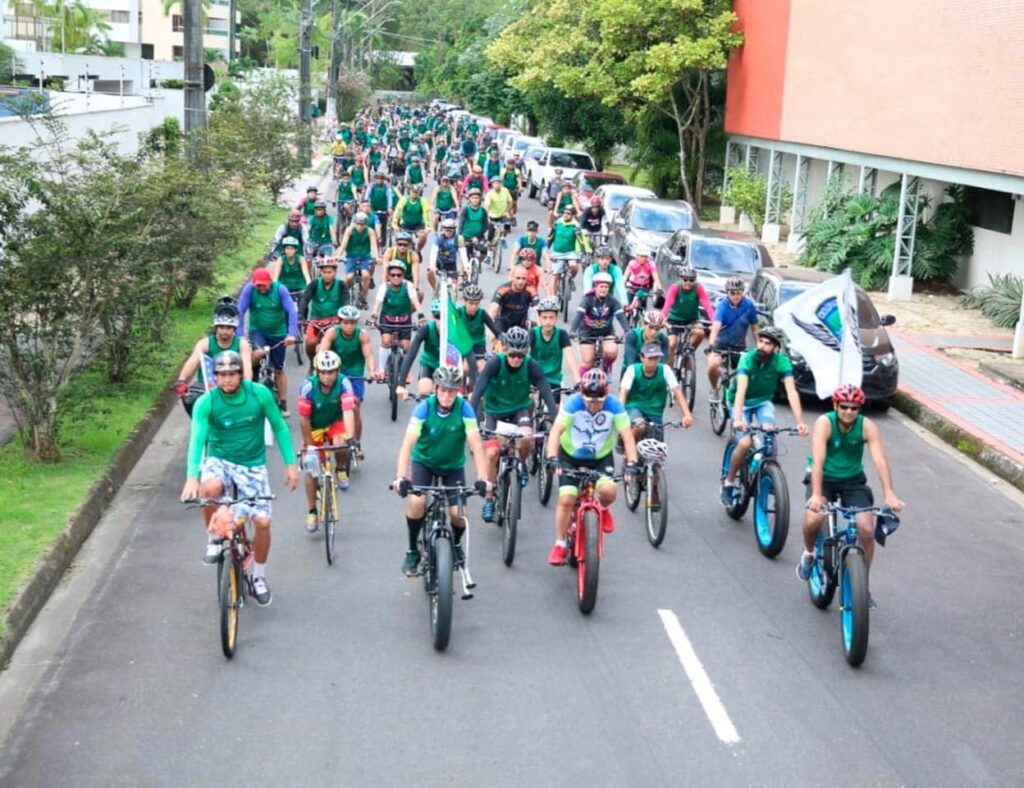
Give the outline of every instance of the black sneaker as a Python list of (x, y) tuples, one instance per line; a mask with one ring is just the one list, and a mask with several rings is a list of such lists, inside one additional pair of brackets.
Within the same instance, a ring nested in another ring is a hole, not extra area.
[(278, 404), (282, 417), (287, 418), (290, 416), (287, 405), (286, 401), (282, 399), (278, 401)]
[(419, 556), (418, 551), (414, 550), (408, 550), (406, 554), (402, 569), (403, 574), (407, 577), (416, 577), (420, 573), (418, 572)]
[(264, 576), (253, 579), (253, 587), (256, 600), (259, 606), (269, 606), (272, 601), (272, 594)]

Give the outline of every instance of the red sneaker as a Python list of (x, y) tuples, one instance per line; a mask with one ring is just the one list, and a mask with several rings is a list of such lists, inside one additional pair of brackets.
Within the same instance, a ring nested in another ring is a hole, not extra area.
[(614, 519), (610, 511), (605, 510), (601, 512), (600, 523), (603, 533), (612, 533), (615, 529)]
[(562, 546), (555, 544), (548, 556), (548, 563), (553, 566), (561, 566), (565, 564), (567, 558), (568, 550), (567, 546)]

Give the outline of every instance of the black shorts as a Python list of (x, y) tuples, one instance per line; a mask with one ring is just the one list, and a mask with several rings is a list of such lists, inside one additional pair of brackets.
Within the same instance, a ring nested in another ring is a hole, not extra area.
[(437, 368), (421, 363), (420, 368), (420, 373), (419, 378), (422, 379), (428, 378), (432, 380), (434, 373)]
[(484, 429), (488, 431), (494, 431), (499, 421), (514, 424), (520, 427), (532, 427), (532, 418), (531, 409), (527, 407), (509, 413), (493, 414), (485, 411)]
[(486, 343), (473, 344), (472, 352), (477, 359), (481, 360), (485, 358), (487, 354), (487, 350)]
[[(838, 497), (842, 506), (857, 508), (870, 507), (874, 505), (873, 493), (867, 482), (865, 473), (849, 479), (842, 480), (823, 478), (822, 492), (827, 501), (833, 501)], [(810, 496), (811, 486), (809, 483), (806, 487), (806, 497)]]
[[(465, 469), (461, 468), (453, 470), (437, 471), (412, 460), (410, 472), (412, 485), (426, 486), (435, 484), (436, 478), (442, 486), (465, 486)], [(458, 501), (457, 492), (451, 491), (446, 494), (449, 505), (455, 505)]]
[(606, 476), (611, 476), (615, 474), (614, 457), (612, 453), (603, 458), (587, 459), (575, 458), (565, 452), (563, 448), (559, 445), (558, 458), (564, 469), (570, 470), (574, 468), (597, 470)]
[(419, 232), (425, 229), (425, 223), (410, 224), (406, 223), (401, 223), (400, 226), (401, 230), (409, 232)]
[(457, 273), (458, 269), (458, 261), (456, 257), (443, 257), (439, 255), (436, 260), (436, 267), (439, 272), (452, 273)]
[(410, 340), (413, 328), (410, 315), (405, 322), (390, 322), (387, 317), (382, 314), (377, 324), (381, 334), (389, 334), (395, 336), (401, 341)]

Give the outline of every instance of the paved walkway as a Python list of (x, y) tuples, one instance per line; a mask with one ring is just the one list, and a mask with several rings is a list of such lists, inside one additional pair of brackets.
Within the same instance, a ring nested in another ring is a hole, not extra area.
[(890, 330), (890, 336), (896, 348), (900, 364), (900, 389), (958, 427), (982, 440), (1018, 463), (1024, 464), (1024, 392), (998, 382), (932, 348), (926, 338)]
[(1000, 351), (1012, 351), (1013, 336), (999, 335), (963, 335), (908, 332), (905, 336), (910, 338), (919, 343), (936, 347), (946, 347)]

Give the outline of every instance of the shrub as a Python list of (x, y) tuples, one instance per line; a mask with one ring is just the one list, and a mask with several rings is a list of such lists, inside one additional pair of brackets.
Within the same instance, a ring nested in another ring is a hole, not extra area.
[(960, 303), (966, 307), (978, 309), (997, 326), (1004, 328), (1013, 328), (1018, 321), (1022, 296), (1024, 296), (1024, 278), (1009, 274), (995, 275), (989, 274), (989, 285), (974, 288), (960, 295)]

